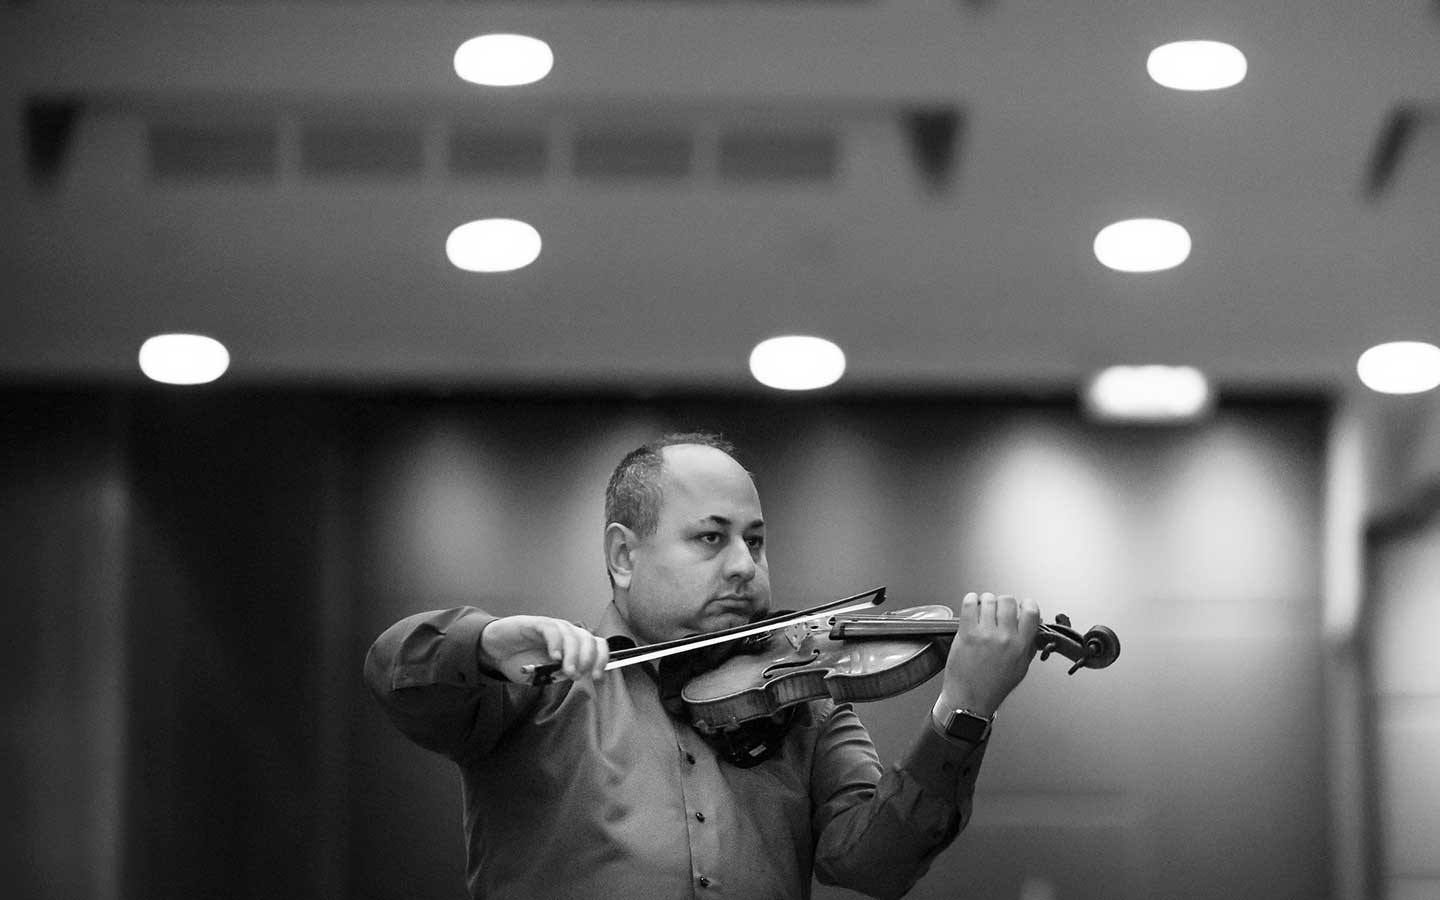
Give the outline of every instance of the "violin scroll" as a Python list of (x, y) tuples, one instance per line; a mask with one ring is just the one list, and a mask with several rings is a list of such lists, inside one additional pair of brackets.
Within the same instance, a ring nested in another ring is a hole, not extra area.
[(1100, 669), (1110, 665), (1119, 657), (1121, 647), (1118, 637), (1110, 628), (1103, 626), (1094, 626), (1082, 636), (1072, 625), (1068, 615), (1058, 614), (1053, 625), (1042, 624), (1035, 640), (1036, 647), (1041, 653), (1041, 661), (1047, 660), (1052, 653), (1058, 653), (1074, 662), (1067, 673), (1072, 675), (1082, 668)]

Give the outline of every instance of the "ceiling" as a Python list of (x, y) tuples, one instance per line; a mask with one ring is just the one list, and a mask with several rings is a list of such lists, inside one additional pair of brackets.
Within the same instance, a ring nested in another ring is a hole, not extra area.
[[(756, 341), (784, 332), (824, 335), (844, 347), (849, 367), (837, 390), (1069, 390), (1103, 364), (1156, 362), (1196, 364), (1224, 391), (1352, 390), (1357, 354), (1381, 340), (1440, 338), (1440, 5), (1432, 0), (1361, 3), (1332, 0), (1089, 0), (729, 0), (484, 3), (198, 0), (14, 0), (0, 9), (1, 128), (0, 379), (138, 381), (137, 348), (152, 333), (193, 330), (221, 339), (233, 355), (227, 383), (728, 390), (753, 386), (745, 360)], [(489, 31), (535, 34), (555, 49), (555, 70), (538, 85), (502, 90), (461, 83), (450, 66), (460, 41)], [(1154, 216), (1180, 221), (1194, 239), (1190, 259), (1167, 273), (1123, 274), (1101, 267), (1090, 251), (1095, 232), (1116, 219)], [(1196, 37), (1230, 41), (1249, 57), (1248, 79), (1220, 93), (1170, 92), (1147, 79), (1145, 57), (1159, 43)], [(538, 261), (516, 273), (466, 274), (446, 262), (444, 238), (459, 223), (497, 215), (531, 222), (545, 242)]]

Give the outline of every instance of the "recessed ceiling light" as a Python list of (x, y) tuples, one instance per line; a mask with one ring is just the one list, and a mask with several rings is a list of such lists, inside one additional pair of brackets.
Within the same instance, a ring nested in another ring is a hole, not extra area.
[(1084, 394), (1085, 405), (1092, 415), (1100, 419), (1115, 421), (1154, 422), (1186, 420), (1196, 418), (1207, 410), (1211, 403), (1211, 392), (1206, 378), (1198, 369), (1188, 366), (1140, 365), (1136, 366), (1115, 366), (1102, 370), (1089, 381)]
[(553, 65), (553, 54), (548, 44), (536, 38), (515, 34), (487, 34), (467, 40), (457, 50), (454, 57), (454, 67), (458, 76), (467, 81), (486, 86), (517, 86), (539, 81), (549, 73)]
[(795, 335), (773, 337), (760, 343), (751, 351), (749, 362), (751, 371), (756, 380), (769, 387), (784, 390), (810, 390), (825, 387), (836, 382), (843, 375), (846, 363), (843, 351), (833, 342), (819, 337)]
[(1162, 219), (1142, 218), (1119, 221), (1105, 227), (1095, 237), (1093, 247), (1097, 259), (1109, 268), (1125, 272), (1151, 272), (1172, 268), (1185, 261), (1191, 251), (1191, 238), (1185, 228), (1174, 222)]
[(1374, 391), (1390, 394), (1407, 394), (1428, 391), (1440, 385), (1440, 348), (1430, 343), (1411, 341), (1401, 341), (1377, 345), (1365, 351), (1357, 360), (1357, 373), (1362, 383)]
[(447, 258), (457, 267), (466, 271), (492, 273), (509, 271), (525, 267), (538, 258), (541, 250), (541, 239), (537, 230), (527, 223), (512, 219), (495, 218), (473, 221), (459, 226), (450, 233), (446, 243)]
[(228, 351), (219, 341), (203, 335), (183, 333), (171, 333), (153, 336), (144, 342), (139, 352), (139, 364), (143, 373), (154, 381), (171, 384), (188, 385), (208, 383), (218, 379), (228, 368), (230, 357)]
[(1171, 42), (1152, 50), (1147, 60), (1147, 69), (1152, 79), (1163, 86), (1178, 90), (1193, 91), (1217, 90), (1233, 86), (1243, 80), (1247, 71), (1247, 62), (1243, 53), (1235, 47), (1227, 43), (1205, 40)]

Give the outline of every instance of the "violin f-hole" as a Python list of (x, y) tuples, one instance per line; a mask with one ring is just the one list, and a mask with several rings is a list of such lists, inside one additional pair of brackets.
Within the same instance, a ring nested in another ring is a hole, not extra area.
[(762, 679), (768, 679), (792, 669), (801, 668), (811, 665), (822, 654), (819, 649), (812, 648), (811, 657), (804, 659), (794, 659), (781, 661), (766, 667), (761, 674)]

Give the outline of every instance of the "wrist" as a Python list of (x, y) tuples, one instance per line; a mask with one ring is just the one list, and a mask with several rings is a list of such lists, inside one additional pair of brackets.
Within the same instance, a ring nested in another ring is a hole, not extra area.
[(942, 694), (932, 709), (931, 716), (932, 724), (936, 731), (948, 738), (974, 744), (983, 743), (988, 739), (995, 716), (995, 711), (969, 705), (952, 703)]
[(498, 619), (491, 619), (482, 626), (475, 642), (475, 649), (476, 661), (480, 672), (493, 677), (505, 678), (496, 658), (486, 647), (486, 636)]

